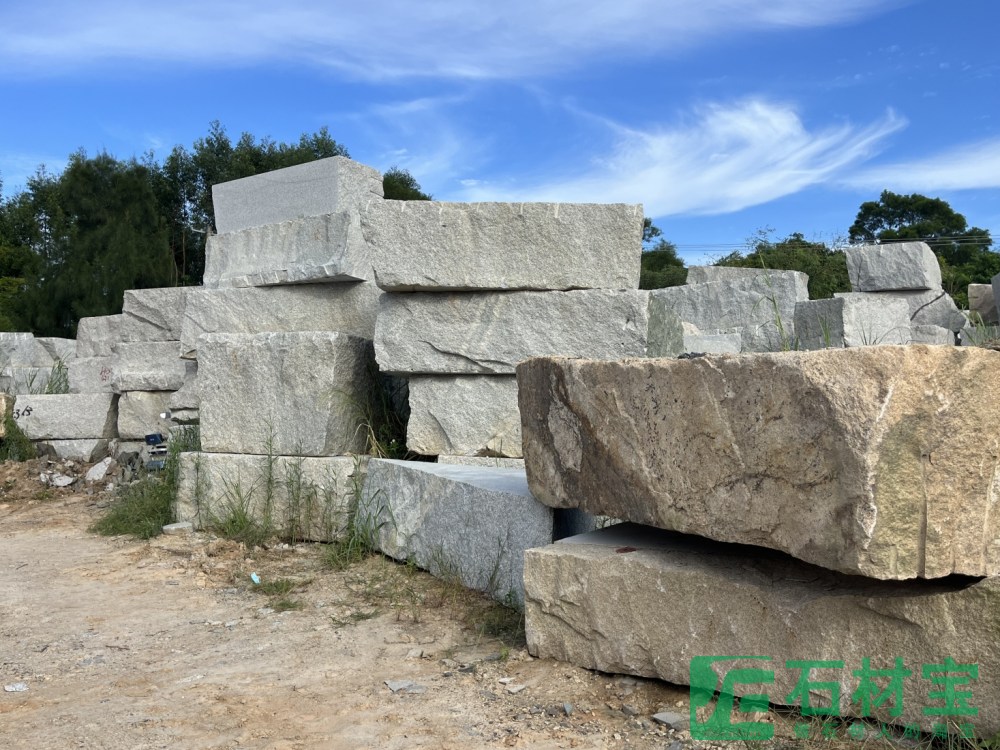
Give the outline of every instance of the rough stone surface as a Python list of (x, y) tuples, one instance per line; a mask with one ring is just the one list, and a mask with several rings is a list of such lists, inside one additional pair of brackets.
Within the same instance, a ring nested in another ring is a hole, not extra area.
[(6, 418), (12, 414), (15, 401), (15, 396), (11, 394), (0, 392), (0, 438), (6, 437)]
[(792, 271), (771, 271), (767, 273), (655, 290), (651, 291), (651, 300), (674, 311), (682, 321), (691, 323), (703, 330), (739, 328), (743, 338), (742, 351), (778, 351), (792, 347), (795, 339), (794, 324), (794, 311), (796, 302), (808, 300), (808, 275)]
[(196, 369), (197, 364), (179, 359), (179, 344), (175, 341), (170, 342), (137, 342), (116, 344), (113, 366), (112, 385), (116, 392), (137, 391), (169, 391), (181, 389), (192, 371)]
[(383, 553), (399, 560), (412, 560), (436, 576), (447, 577), (457, 576), (466, 587), (483, 591), (499, 601), (523, 602), (523, 566), (524, 550), (550, 543), (553, 529), (552, 510), (537, 502), (529, 492), (523, 471), (515, 469), (487, 468), (374, 459), (370, 462), (358, 514), (370, 528), (378, 528), (378, 546)]
[[(889, 723), (918, 724), (927, 732), (943, 717), (924, 715), (923, 708), (945, 705), (927, 697), (933, 685), (922, 675), (923, 664), (941, 664), (949, 657), (959, 664), (978, 664), (978, 678), (960, 689), (973, 691), (969, 705), (978, 707), (977, 717), (946, 717), (973, 724), (979, 736), (988, 737), (1000, 730), (1000, 661), (995, 634), (1000, 626), (1000, 578), (951, 582), (880, 582), (832, 573), (768, 551), (707, 541), (626, 524), (525, 552), (526, 634), (529, 652), (540, 658), (552, 658), (608, 673), (625, 673), (688, 685), (692, 657), (710, 655), (764, 655), (771, 661), (724, 661), (714, 668), (719, 677), (738, 666), (774, 670), (774, 684), (734, 684), (737, 693), (766, 693), (771, 703), (783, 703), (795, 690), (801, 670), (785, 667), (788, 660), (838, 661), (844, 668), (811, 671), (811, 680), (840, 682), (839, 715), (855, 717), (862, 704), (851, 700), (860, 679), (852, 675), (870, 657), (873, 669), (890, 668), (898, 657), (912, 673), (904, 679), (902, 716), (892, 717), (893, 699), (877, 709), (874, 718)], [(817, 691), (812, 705), (829, 705), (830, 689)]]
[(299, 217), (329, 214), (364, 206), (372, 199), (382, 199), (382, 178), (378, 171), (344, 157), (335, 156), (228, 182), (213, 185), (212, 192), (216, 227), (219, 234), (292, 220)]
[(1000, 326), (993, 325), (987, 326), (965, 326), (961, 332), (961, 346), (984, 347), (992, 348), (996, 350), (1000, 345)]
[(197, 337), (206, 333), (247, 333), (313, 331), (339, 331), (370, 339), (374, 336), (380, 291), (372, 283), (314, 284), (289, 287), (231, 289), (201, 289), (190, 292), (185, 310), (181, 336), (181, 355), (187, 357), (196, 357)]
[(168, 407), (171, 411), (180, 410), (197, 410), (200, 405), (200, 392), (198, 388), (197, 369), (195, 368), (194, 372), (190, 373), (183, 386), (178, 390), (172, 393), (168, 403)]
[(690, 285), (720, 281), (742, 281), (775, 272), (771, 269), (718, 266), (693, 266), (688, 268), (686, 283)]
[(524, 470), (524, 462), (523, 458), (514, 458), (458, 455), (439, 455), (436, 463), (445, 464), (486, 467), (491, 468), (511, 468)]
[[(950, 295), (943, 291), (936, 290), (926, 291), (876, 292), (869, 293), (875, 300), (883, 302), (894, 299), (900, 299), (906, 301), (909, 306), (911, 325), (935, 325), (953, 331), (959, 331), (967, 322), (965, 317), (958, 309)], [(835, 298), (847, 296), (851, 293), (836, 293)]]
[(198, 381), (202, 448), (207, 452), (320, 456), (364, 451), (366, 435), (360, 425), (371, 395), (372, 352), (370, 341), (336, 332), (300, 332), (248, 334), (207, 334), (199, 339)]
[(460, 376), (414, 376), (409, 379), (410, 416), (407, 426), (407, 446), (410, 451), (425, 455), (460, 454), (475, 456), (490, 456), (521, 457), (521, 425), (517, 402), (517, 384), (514, 376)]
[(76, 340), (56, 337), (36, 337), (36, 344), (45, 352), (52, 363), (59, 362), (67, 364), (76, 357)]
[(741, 353), (743, 344), (743, 338), (741, 332), (714, 333), (685, 333), (683, 339), (685, 352), (722, 354), (723, 353)]
[(166, 434), (173, 423), (170, 419), (161, 419), (160, 415), (168, 410), (168, 404), (172, 392), (166, 391), (151, 392), (134, 391), (121, 394), (118, 404), (118, 436), (124, 440), (133, 440), (144, 439), (146, 435), (155, 433)]
[(68, 379), (70, 393), (109, 393), (114, 391), (113, 382), (115, 359), (111, 356), (104, 357), (83, 357), (72, 360), (68, 365)]
[[(189, 452), (181, 454), (177, 497), (174, 508), (176, 520), (190, 523), (197, 529), (209, 527), (237, 512), (245, 511), (251, 518), (267, 523), (282, 536), (317, 541), (335, 541), (343, 536), (364, 479), (365, 461), (354, 457), (333, 457), (313, 458)], [(267, 490), (269, 473), (272, 487), (270, 499)]]
[(928, 245), (922, 242), (904, 242), (874, 245), (850, 246), (846, 248), (848, 273), (853, 292), (864, 292), (904, 290), (940, 290), (942, 282), (940, 266), (936, 257)]
[(794, 321), (798, 349), (807, 350), (909, 343), (911, 337), (909, 307), (905, 301), (896, 299), (885, 300), (866, 294), (847, 294), (835, 298), (796, 302)]
[(978, 314), (982, 323), (987, 324), (1000, 324), (997, 301), (992, 284), (970, 284), (968, 288), (968, 295), (970, 312)]
[(65, 364), (75, 356), (73, 340), (50, 338), (35, 338), (32, 333), (18, 332), (0, 332), (0, 367), (17, 369), (34, 368), (51, 368), (58, 361)]
[(78, 321), (76, 344), (76, 356), (81, 358), (98, 357), (110, 357), (113, 353), (113, 346), (123, 340), (123, 315), (114, 315), (82, 318)]
[(374, 201), (361, 217), (364, 234), (371, 245), (376, 283), (386, 291), (559, 290), (594, 288), (631, 289), (638, 288), (643, 218), (642, 205), (549, 203), (448, 203), (425, 201)]
[(542, 292), (426, 293), (386, 294), (381, 298), (375, 338), (376, 357), (381, 371), (404, 374), (512, 374), (517, 363), (532, 356), (559, 355), (614, 359), (631, 356), (673, 356), (683, 349), (681, 324), (673, 312), (651, 303), (650, 292), (635, 290), (582, 290)]
[(109, 472), (115, 464), (114, 458), (106, 457), (86, 471), (85, 480), (88, 483), (101, 482), (105, 480)]
[(990, 511), (1000, 497), (1000, 389), (982, 387), (1000, 378), (1000, 354), (983, 349), (913, 345), (747, 355), (713, 355), (687, 360), (636, 360), (609, 362), (537, 358), (518, 367), (519, 397), (527, 473), (534, 496), (553, 507), (579, 507), (590, 512), (727, 541), (775, 548), (829, 569), (887, 579), (934, 578), (956, 573), (982, 576), (1000, 573), (1000, 516)]
[(74, 440), (92, 438), (111, 438), (116, 436), (117, 410), (117, 395), (103, 394), (90, 394), (23, 395), (18, 397), (16, 407), (20, 414), (16, 422), (28, 438), (34, 440)]
[(358, 213), (354, 210), (316, 216), (309, 216), (208, 237), (206, 248), (205, 286), (237, 287), (264, 286), (295, 283), (338, 282), (369, 280), (373, 277), (370, 250), (362, 235)]
[(943, 327), (931, 325), (915, 325), (910, 327), (910, 339), (908, 343), (921, 343), (925, 344), (954, 346), (956, 344), (955, 333)]
[(189, 291), (188, 287), (169, 287), (132, 290), (127, 290), (124, 294), (122, 330), (122, 341), (130, 342), (179, 341), (186, 297)]
[(15, 367), (5, 366), (0, 371), (0, 389), (13, 394), (25, 394), (55, 392), (63, 392), (67, 376), (65, 369), (60, 371), (50, 367)]
[(53, 440), (37, 441), (36, 446), (40, 453), (50, 453), (58, 459), (80, 461), (88, 463), (101, 460), (108, 455), (111, 440), (102, 438), (94, 438), (92, 439)]

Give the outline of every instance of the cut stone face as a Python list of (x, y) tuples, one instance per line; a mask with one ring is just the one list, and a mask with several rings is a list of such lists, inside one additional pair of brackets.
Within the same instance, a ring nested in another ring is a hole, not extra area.
[(908, 343), (921, 343), (925, 344), (953, 346), (956, 344), (955, 333), (939, 326), (929, 325), (916, 325), (910, 327), (910, 339)]
[(911, 336), (909, 307), (903, 299), (882, 299), (866, 294), (851, 294), (829, 299), (814, 300), (795, 303), (795, 330), (799, 349), (807, 350), (909, 343)]
[(795, 339), (794, 322), (795, 303), (808, 300), (808, 275), (792, 271), (770, 271), (765, 274), (743, 275), (716, 281), (654, 290), (650, 293), (652, 301), (674, 311), (682, 321), (693, 324), (703, 331), (716, 329), (739, 328), (743, 338), (742, 351), (779, 351), (793, 347)]
[[(923, 291), (875, 292), (867, 293), (874, 299), (883, 303), (892, 300), (904, 300), (909, 306), (911, 325), (934, 325), (958, 332), (967, 322), (965, 316), (959, 311), (952, 298), (946, 292), (938, 290)], [(851, 293), (835, 293), (835, 298), (847, 296)]]
[(427, 201), (374, 201), (361, 216), (365, 238), (371, 243), (376, 280), (381, 289), (392, 291), (561, 290), (593, 288), (632, 289), (638, 288), (643, 218), (642, 205), (549, 203), (447, 203)]
[[(811, 670), (807, 677), (814, 682), (829, 681), (839, 684), (839, 700), (833, 715), (858, 716), (863, 704), (852, 699), (867, 659), (873, 669), (893, 668), (898, 657), (904, 670), (902, 699), (874, 707), (874, 720), (902, 725), (918, 724), (925, 732), (950, 719), (973, 725), (977, 736), (990, 737), (1000, 729), (1000, 661), (995, 634), (1000, 626), (1000, 579), (948, 581), (881, 582), (831, 573), (775, 553), (623, 524), (525, 552), (526, 637), (529, 652), (536, 657), (558, 659), (589, 669), (661, 679), (683, 686), (705, 664), (707, 680), (696, 685), (692, 707), (704, 706), (691, 730), (696, 737), (716, 706), (712, 696), (729, 670), (747, 666), (773, 673), (773, 684), (727, 682), (738, 695), (765, 693), (772, 704), (804, 705), (792, 697), (803, 670), (786, 665), (788, 661), (828, 661), (842, 666)], [(961, 665), (974, 665), (975, 677), (959, 689), (972, 692), (968, 706), (978, 708), (977, 716), (946, 717), (924, 714), (924, 707), (944, 707), (944, 701), (927, 699), (934, 684), (922, 674), (926, 664), (961, 677)], [(829, 687), (810, 695), (812, 706), (831, 705)], [(754, 655), (765, 658), (737, 660), (723, 655)], [(944, 670), (947, 659), (952, 659), (957, 668)], [(889, 712), (897, 706), (902, 709), (897, 717)], [(711, 665), (712, 655), (724, 658)]]
[(0, 438), (6, 437), (6, 418), (12, 414), (15, 401), (14, 395), (0, 392)]
[(110, 357), (113, 353), (113, 346), (123, 340), (123, 314), (115, 315), (81, 318), (78, 323), (76, 345), (76, 356), (80, 358), (101, 357)]
[(990, 511), (1000, 495), (1000, 421), (1000, 389), (982, 387), (1000, 378), (1000, 354), (985, 349), (913, 345), (749, 355), (713, 355), (687, 360), (634, 360), (606, 362), (544, 358), (522, 363), (517, 372), (526, 466), (532, 493), (542, 502), (722, 540), (774, 548), (829, 569), (885, 579), (936, 578), (955, 573), (980, 576), (1000, 573), (1000, 517)]
[(674, 356), (683, 349), (681, 325), (673, 312), (651, 302), (650, 292), (635, 290), (584, 290), (563, 292), (410, 293), (382, 295), (376, 328), (375, 351), (381, 371), (402, 374), (512, 374), (517, 363), (532, 356), (558, 355), (616, 359), (631, 356)]
[(17, 369), (36, 368), (52, 368), (57, 361), (66, 364), (75, 357), (75, 344), (74, 340), (49, 337), (35, 338), (32, 333), (20, 332), (0, 332), (0, 367)]
[(49, 451), (59, 459), (66, 460), (82, 461), (87, 463), (99, 461), (108, 455), (110, 440), (101, 438), (93, 439), (59, 440), (49, 440), (39, 441), (35, 444), (41, 454)]
[(185, 310), (181, 336), (181, 354), (186, 357), (196, 356), (197, 337), (206, 333), (247, 333), (313, 331), (338, 331), (370, 339), (374, 336), (380, 291), (372, 283), (352, 283), (348, 284), (313, 284), (289, 287), (231, 289), (199, 289), (190, 291)]
[(688, 268), (688, 272), (686, 281), (687, 285), (720, 281), (737, 281), (751, 279), (776, 272), (770, 269), (720, 266), (693, 266)]
[(936, 256), (928, 245), (922, 242), (904, 242), (873, 245), (851, 246), (846, 248), (848, 272), (853, 292), (866, 292), (902, 290), (940, 290), (942, 281), (940, 266)]
[(364, 480), (365, 460), (352, 457), (315, 457), (311, 458), (189, 452), (181, 454), (175, 514), (178, 521), (189, 522), (197, 529), (209, 529), (225, 521), (235, 513), (243, 513), (263, 524), (269, 524), (273, 531), (285, 538), (330, 542), (342, 538), (354, 508), (356, 495)]
[(7, 366), (0, 369), (0, 389), (13, 394), (22, 394), (64, 392), (67, 376), (65, 370), (58, 371), (51, 367), (13, 367)]
[(35, 339), (37, 344), (46, 354), (52, 363), (60, 362), (66, 365), (76, 357), (76, 340), (56, 337), (38, 337)]
[(982, 323), (994, 325), (1000, 323), (998, 316), (998, 308), (992, 284), (970, 284), (968, 288), (968, 295), (970, 312), (978, 314)]
[(110, 394), (88, 394), (24, 395), (17, 397), (15, 411), (17, 424), (28, 438), (34, 440), (73, 440), (93, 438), (116, 438), (117, 408), (117, 396)]
[(456, 455), (521, 457), (521, 425), (517, 402), (517, 384), (514, 376), (461, 376), (415, 376), (409, 379), (410, 416), (407, 425), (407, 448), (413, 452), (425, 455)]
[(129, 391), (171, 391), (180, 389), (197, 365), (179, 358), (179, 344), (175, 340), (166, 342), (135, 342), (118, 344), (114, 348), (115, 353), (112, 368), (112, 386), (117, 393)]
[(107, 356), (105, 357), (89, 357), (77, 358), (71, 361), (68, 366), (68, 373), (69, 389), (71, 393), (108, 393), (113, 392), (114, 357)]
[(324, 282), (353, 282), (372, 279), (370, 251), (362, 236), (357, 210), (315, 216), (308, 216), (208, 237), (206, 245), (205, 287), (241, 287)]
[(288, 221), (301, 217), (315, 216), (358, 208), (367, 204), (370, 200), (382, 198), (382, 178), (378, 171), (344, 157), (335, 156), (228, 182), (213, 185), (212, 192), (216, 229), (219, 235), (253, 227)]
[(124, 293), (122, 328), (122, 340), (128, 342), (179, 341), (186, 297), (189, 291), (187, 287), (164, 288), (129, 290)]
[(124, 440), (133, 440), (144, 439), (146, 435), (156, 433), (166, 435), (173, 424), (169, 418), (164, 419), (159, 416), (168, 411), (168, 405), (172, 392), (148, 392), (134, 391), (121, 394), (118, 404), (118, 437)]
[(550, 543), (553, 531), (552, 510), (537, 502), (529, 493), (523, 470), (479, 467), (373, 459), (370, 463), (357, 519), (366, 527), (377, 531), (378, 547), (385, 554), (399, 560), (412, 560), (438, 577), (457, 578), (467, 587), (486, 592), (495, 599), (519, 605), (523, 602), (523, 562), (525, 549)]
[(685, 352), (702, 353), (738, 353), (742, 351), (743, 341), (741, 333), (737, 331), (724, 333), (685, 333), (683, 339)]
[(297, 456), (327, 456), (364, 451), (367, 437), (362, 424), (372, 392), (371, 377), (374, 367), (370, 341), (336, 332), (300, 332), (248, 334), (207, 334), (199, 339), (198, 381), (202, 448), (206, 452), (266, 454)]

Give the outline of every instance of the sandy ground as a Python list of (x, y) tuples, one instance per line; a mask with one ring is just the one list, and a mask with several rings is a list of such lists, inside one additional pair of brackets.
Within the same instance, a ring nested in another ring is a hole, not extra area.
[[(338, 573), (322, 566), (322, 545), (300, 545), (251, 550), (207, 535), (162, 536), (148, 542), (95, 536), (86, 530), (110, 499), (108, 494), (78, 482), (68, 489), (48, 489), (37, 479), (45, 461), (0, 465), (0, 686), (26, 690), (0, 690), (0, 748), (463, 748), (488, 747), (563, 748), (676, 748), (692, 745), (685, 735), (653, 723), (651, 714), (664, 709), (687, 713), (687, 689), (657, 682), (595, 673), (527, 655), (521, 640), (500, 641), (483, 632), (497, 613), (483, 602), (405, 566), (375, 556)], [(249, 578), (254, 572), (265, 584), (289, 578), (297, 587), (285, 595), (266, 596)], [(385, 682), (409, 680), (414, 684), (394, 693)], [(282, 601), (302, 608), (281, 611)]]

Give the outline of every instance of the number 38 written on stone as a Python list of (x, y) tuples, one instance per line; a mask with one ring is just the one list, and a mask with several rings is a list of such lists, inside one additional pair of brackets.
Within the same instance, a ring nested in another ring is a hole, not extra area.
[(13, 409), (12, 415), (14, 420), (18, 420), (22, 416), (29, 416), (32, 412), (32, 406), (27, 406), (23, 409)]

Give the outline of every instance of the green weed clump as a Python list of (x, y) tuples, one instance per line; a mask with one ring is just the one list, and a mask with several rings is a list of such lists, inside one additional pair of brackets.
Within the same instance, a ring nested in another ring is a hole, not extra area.
[(8, 460), (21, 462), (36, 458), (37, 452), (34, 445), (29, 438), (25, 435), (11, 415), (7, 414), (4, 418), (5, 437), (0, 440), (0, 461)]
[(180, 453), (199, 450), (200, 438), (197, 427), (189, 427), (177, 431), (168, 444), (168, 457), (164, 468), (160, 474), (150, 474), (120, 489), (116, 498), (108, 509), (107, 513), (90, 527), (91, 532), (107, 536), (130, 535), (140, 539), (149, 539), (162, 533), (162, 528), (173, 521), (173, 504), (176, 496), (179, 479)]

